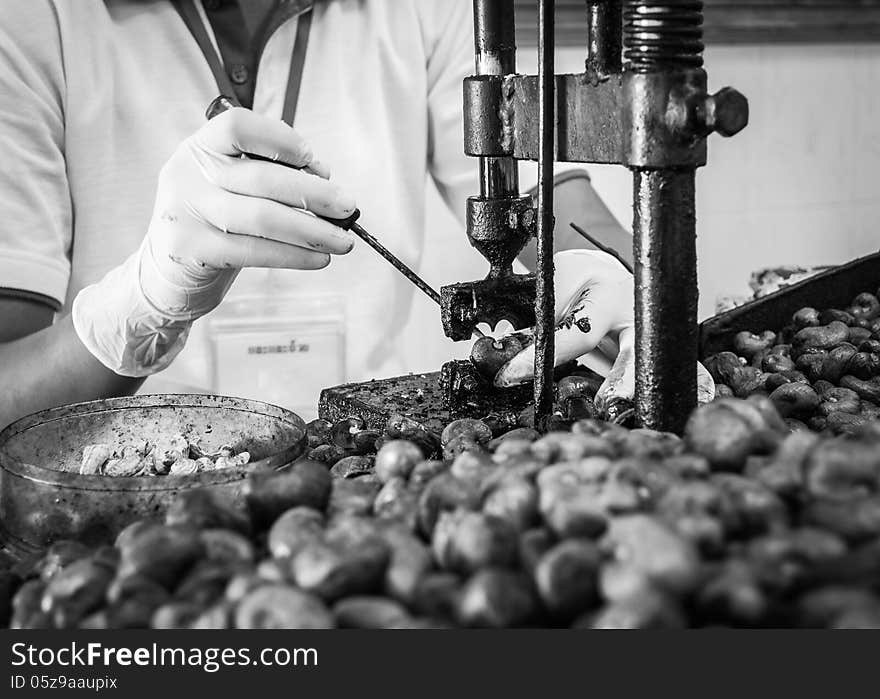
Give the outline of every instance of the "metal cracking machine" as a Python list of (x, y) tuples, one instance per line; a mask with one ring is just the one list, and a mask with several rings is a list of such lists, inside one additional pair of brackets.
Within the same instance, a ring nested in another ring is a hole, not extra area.
[[(713, 132), (732, 137), (748, 124), (748, 102), (732, 87), (709, 95), (702, 57), (702, 2), (695, 0), (586, 0), (587, 57), (583, 74), (554, 75), (554, 0), (539, 0), (539, 70), (536, 76), (516, 74), (514, 0), (474, 0), (476, 72), (464, 81), (464, 142), (466, 154), (479, 158), (481, 192), (467, 201), (467, 235), (472, 245), (491, 264), (487, 279), (450, 285), (440, 290), (444, 334), (455, 340), (467, 340), (477, 323), (509, 320), (515, 328), (535, 327), (535, 420), (538, 424), (552, 411), (554, 350), (553, 247), (553, 162), (560, 161), (624, 165), (633, 172), (633, 232), (635, 279), (636, 420), (640, 426), (679, 433), (696, 402), (697, 298), (695, 208), (695, 170), (706, 163), (706, 137)], [(321, 410), (330, 417), (342, 417), (345, 410), (370, 417), (381, 412), (370, 396), (390, 392), (417, 401), (409, 406), (418, 412), (438, 399), (436, 374), (328, 388), (322, 396)], [(476, 414), (524, 401), (523, 390), (479, 388), (463, 362), (449, 362), (441, 371), (439, 400), (445, 407), (463, 397)], [(538, 210), (534, 210), (530, 197), (519, 195), (517, 160), (539, 161)], [(517, 276), (511, 263), (534, 234), (538, 237), (536, 273)]]

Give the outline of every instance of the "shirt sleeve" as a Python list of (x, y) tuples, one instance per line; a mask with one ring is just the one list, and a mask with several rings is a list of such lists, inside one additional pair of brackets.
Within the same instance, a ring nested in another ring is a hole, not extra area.
[(0, 132), (0, 151), (3, 155), (3, 165), (0, 169), (0, 289), (51, 298), (59, 307), (64, 303), (70, 272), (69, 254), (72, 241), (72, 208), (64, 155), (64, 64), (57, 16), (50, 0), (3, 0), (3, 20), (0, 24)]
[(431, 0), (424, 11), (431, 15), (428, 26), (435, 28), (429, 42), (427, 54), (428, 102), (428, 163), (429, 171), (446, 203), (460, 220), (464, 222), (466, 197), (478, 194), (479, 179), (477, 159), (464, 155), (462, 103), (462, 80), (474, 72), (473, 19), (471, 0), (451, 0), (442, 3)]

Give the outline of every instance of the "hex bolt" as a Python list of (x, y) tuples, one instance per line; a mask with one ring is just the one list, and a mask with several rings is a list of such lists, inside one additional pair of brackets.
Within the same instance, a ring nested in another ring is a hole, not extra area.
[(747, 98), (737, 90), (731, 87), (725, 87), (706, 99), (706, 119), (707, 125), (723, 137), (731, 137), (743, 130), (747, 126), (749, 119), (749, 104)]

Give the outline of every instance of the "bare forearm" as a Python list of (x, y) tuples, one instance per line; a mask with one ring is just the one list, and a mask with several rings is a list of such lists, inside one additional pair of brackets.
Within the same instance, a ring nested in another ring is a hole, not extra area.
[(87, 351), (80, 341), (68, 316), (49, 327), (15, 341), (0, 344), (0, 428), (23, 416), (42, 409), (66, 403), (133, 394), (144, 380), (119, 376), (105, 367)]

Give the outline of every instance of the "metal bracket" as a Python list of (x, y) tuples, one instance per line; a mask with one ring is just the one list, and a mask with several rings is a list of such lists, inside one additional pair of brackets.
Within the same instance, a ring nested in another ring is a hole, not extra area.
[[(747, 113), (747, 103), (733, 99), (730, 87), (720, 92), (726, 110), (720, 112), (715, 108), (718, 96), (706, 97), (706, 72), (701, 69), (685, 69), (673, 72), (651, 73), (628, 72), (611, 76), (600, 82), (593, 81), (589, 73), (556, 75), (555, 82), (557, 133), (554, 147), (556, 161), (623, 165), (643, 168), (700, 167), (706, 164), (706, 134), (743, 121), (742, 108)], [(541, 141), (538, 125), (538, 76), (510, 75), (506, 76), (474, 76), (464, 81), (465, 151), (470, 156), (509, 156), (521, 160), (537, 160)], [(721, 123), (713, 115), (721, 113)]]

